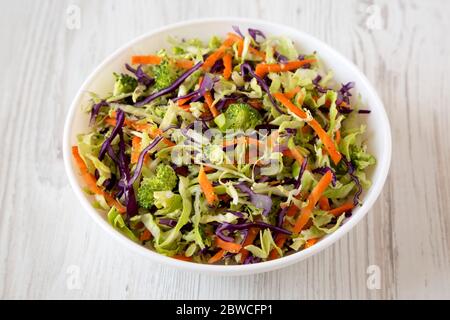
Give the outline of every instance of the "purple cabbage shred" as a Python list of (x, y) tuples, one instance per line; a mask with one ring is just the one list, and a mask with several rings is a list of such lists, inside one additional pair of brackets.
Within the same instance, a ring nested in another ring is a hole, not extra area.
[(142, 70), (142, 66), (140, 64), (137, 68), (137, 69), (132, 68), (130, 65), (126, 64), (125, 65), (126, 69), (135, 75), (139, 83), (144, 85), (147, 86), (147, 87), (152, 85), (155, 81), (154, 79), (149, 76)]
[(256, 75), (251, 66), (247, 63), (243, 63), (241, 66), (241, 76), (245, 78), (247, 72), (253, 77), (257, 80), (258, 83), (261, 87), (267, 94), (271, 102), (277, 111), (281, 114), (285, 113), (279, 108), (272, 95), (270, 92), (269, 86), (267, 84), (263, 79)]
[(154, 100), (158, 98), (174, 91), (191, 75), (200, 68), (203, 64), (203, 62), (199, 62), (183, 74), (175, 81), (169, 86), (159, 91), (154, 93), (147, 97), (143, 100), (136, 103), (134, 107), (139, 107), (149, 103)]

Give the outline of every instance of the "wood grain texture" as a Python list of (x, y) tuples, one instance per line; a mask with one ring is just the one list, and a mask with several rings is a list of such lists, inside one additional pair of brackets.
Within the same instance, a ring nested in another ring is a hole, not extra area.
[[(450, 44), (448, 40), (450, 2), (446, 1), (252, 1), (204, 1), (188, 0), (166, 1), (1, 1), (0, 27), (0, 171), (0, 298), (73, 298), (224, 299), (295, 299), (450, 298), (450, 179), (449, 158)], [(102, 59), (125, 42), (151, 29), (182, 20), (216, 16), (239, 16), (265, 19), (295, 27), (324, 40), (354, 62), (375, 86), (386, 106), (392, 127), (394, 149), (390, 174), (382, 194), (368, 216), (353, 230), (333, 246), (308, 260), (275, 272), (235, 278), (216, 277), (185, 273), (151, 263), (110, 239), (84, 212), (69, 186), (64, 171), (61, 150), (63, 122), (71, 100), (84, 79)], [(73, 4), (81, 9), (81, 29), (71, 31), (66, 27), (67, 7)], [(381, 271), (381, 289), (369, 290), (366, 284), (368, 265), (378, 265)], [(79, 289), (71, 282), (78, 273)]]

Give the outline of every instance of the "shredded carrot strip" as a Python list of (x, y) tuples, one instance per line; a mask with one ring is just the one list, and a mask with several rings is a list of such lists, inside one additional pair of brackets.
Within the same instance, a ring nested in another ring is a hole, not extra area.
[(184, 69), (190, 69), (194, 66), (194, 62), (192, 60), (184, 59), (180, 59), (175, 61), (175, 65), (179, 68)]
[(187, 257), (184, 255), (175, 255), (171, 257), (178, 260), (180, 260), (190, 262), (192, 261), (192, 257)]
[(287, 149), (282, 151), (283, 156), (285, 156), (289, 158), (295, 159), (290, 149)]
[(154, 55), (136, 55), (131, 57), (131, 63), (134, 64), (157, 64), (161, 63), (162, 59), (161, 57)]
[[(125, 119), (125, 123), (124, 121), (125, 126), (131, 127), (138, 131), (145, 132), (143, 131), (148, 132), (149, 136), (153, 139), (154, 139), (160, 135), (164, 134), (163, 133), (159, 128), (155, 128), (151, 125), (147, 123), (142, 124), (128, 119)], [(107, 117), (104, 121), (109, 125), (114, 126), (116, 125), (115, 113), (111, 113), (111, 117)], [(170, 140), (166, 138), (161, 139), (166, 145), (170, 147), (175, 146), (175, 143)]]
[(219, 112), (213, 104), (213, 99), (210, 92), (208, 91), (207, 93), (206, 91), (204, 95), (205, 101), (211, 113), (214, 117), (217, 117), (219, 114)]
[(291, 153), (294, 158), (298, 163), (301, 166), (303, 164), (304, 158), (301, 154), (296, 147), (294, 148), (290, 148), (288, 149)]
[[(238, 42), (242, 47), (240, 50), (240, 53), (237, 55), (241, 56), (242, 54), (243, 44), (243, 38), (238, 35), (234, 33), (228, 33), (228, 38), (234, 40), (234, 42)], [(264, 61), (266, 55), (265, 54), (264, 52), (259, 51), (256, 49), (250, 46), (249, 47), (248, 51), (254, 55), (261, 57)], [(238, 49), (239, 51), (239, 48)]]
[(261, 63), (256, 66), (255, 73), (260, 77), (264, 77), (267, 73), (272, 72), (278, 72), (291, 71), (299, 68), (307, 64), (316, 62), (316, 59), (306, 59), (304, 60), (298, 60), (280, 64), (271, 64)]
[(318, 204), (319, 202), (319, 208), (322, 210), (326, 210), (326, 211), (330, 210), (330, 207), (328, 198), (327, 198), (323, 196), (322, 195), (319, 199)]
[(318, 242), (319, 238), (314, 238), (307, 240), (304, 246), (304, 249), (306, 249), (312, 246)]
[(220, 249), (217, 253), (208, 260), (208, 263), (212, 264), (221, 260), (223, 257), (225, 253), (225, 251), (224, 249)]
[(227, 35), (228, 39), (232, 39), (235, 42), (243, 40), (241, 39), (243, 38), (238, 35), (234, 33), (229, 32)]
[(95, 176), (89, 173), (86, 165), (83, 160), (79, 154), (78, 147), (73, 145), (72, 150), (72, 154), (77, 165), (80, 171), (81, 175), (85, 181), (90, 191), (96, 194), (103, 195), (109, 206), (114, 206), (122, 213), (126, 213), (126, 208), (120, 203), (112, 196), (108, 193), (104, 191), (99, 187), (97, 185)]
[(218, 49), (209, 56), (208, 57), (204, 62), (202, 66), (202, 70), (207, 70), (213, 66), (216, 61), (222, 58), (228, 48), (231, 47), (236, 40), (234, 38), (228, 37)]
[(218, 237), (216, 237), (216, 245), (220, 248), (232, 253), (237, 253), (242, 249), (242, 245), (232, 242), (228, 242), (223, 240)]
[(237, 144), (241, 143), (242, 144), (253, 145), (261, 147), (265, 146), (263, 145), (265, 144), (261, 141), (257, 139), (251, 137), (245, 136), (240, 136), (240, 137), (232, 139), (233, 140), (227, 140), (223, 141), (222, 146), (224, 147), (228, 147)]
[(213, 168), (208, 166), (204, 166), (204, 172), (207, 173), (215, 172), (217, 170)]
[(244, 242), (243, 242), (241, 250), (239, 252), (241, 253), (241, 257), (240, 261), (242, 264), (247, 257), (248, 257), (249, 253), (249, 251), (245, 249), (245, 247), (252, 244), (256, 238), (259, 232), (259, 228), (257, 228), (253, 227), (255, 228), (250, 228)]
[(258, 99), (250, 99), (246, 102), (254, 108), (258, 110), (261, 110), (263, 106), (261, 101)]
[[(275, 243), (278, 246), (276, 247), (282, 248), (285, 242), (288, 238), (288, 236), (284, 234), (279, 234), (276, 236)], [(273, 248), (269, 255), (269, 260), (271, 260), (275, 259), (279, 257), (278, 251), (274, 249)]]
[(132, 140), (132, 145), (131, 162), (132, 164), (137, 163), (140, 153), (141, 138), (136, 136), (134, 136)]
[(237, 48), (237, 56), (240, 57), (241, 57), (243, 52), (244, 44), (243, 40), (241, 40), (236, 43), (238, 43)]
[(186, 104), (190, 99), (191, 101), (191, 97), (187, 97), (189, 98), (182, 98), (177, 101), (177, 105), (181, 107), (182, 106)]
[(327, 171), (322, 177), (312, 191), (308, 198), (308, 202), (306, 206), (301, 209), (300, 215), (297, 220), (293, 229), (293, 234), (298, 234), (303, 228), (306, 224), (310, 218), (313, 209), (317, 203), (320, 197), (332, 181), (332, 175), (331, 171)]
[[(336, 148), (335, 144), (329, 136), (315, 119), (311, 119), (313, 120), (307, 122), (317, 134), (322, 142), (324, 143), (326, 149), (334, 163), (336, 164), (340, 161), (342, 156)], [(303, 119), (307, 119), (307, 114), (302, 110), (293, 104), (284, 94), (280, 93), (276, 93), (272, 95), (281, 103), (292, 112), (299, 117)]]
[(298, 95), (297, 100), (297, 104), (300, 108), (302, 106), (304, 101), (305, 96), (306, 95), (302, 93)]
[(190, 111), (190, 106), (191, 108), (190, 104), (186, 104), (188, 105), (184, 105), (178, 106), (185, 111)]
[(305, 133), (306, 134), (310, 132), (311, 127), (304, 125), (301, 129), (302, 133)]
[(266, 56), (265, 52), (258, 51), (258, 50), (250, 46), (249, 47), (249, 52), (256, 56), (258, 56), (262, 58), (264, 60)]
[(338, 216), (343, 213), (348, 211), (354, 208), (354, 207), (353, 203), (346, 203), (341, 206), (330, 210), (328, 213), (334, 215), (334, 216)]
[(277, 130), (278, 131), (273, 131), (270, 135), (267, 142), (267, 145), (270, 150), (272, 150), (273, 147), (276, 143), (279, 136), (279, 131)]
[(142, 241), (146, 241), (151, 239), (151, 234), (149, 230), (147, 229), (145, 229), (140, 235), (140, 236), (139, 240)]
[[(282, 248), (285, 242), (288, 238), (288, 236), (284, 234), (278, 234), (275, 239), (275, 241), (276, 245), (280, 248)], [(291, 217), (295, 216), (299, 210), (299, 209), (293, 202), (288, 209), (286, 213), (286, 216)], [(279, 257), (277, 250), (273, 249), (272, 250), (269, 255), (269, 260), (271, 260), (275, 259)], [(294, 197), (298, 200), (300, 199), (304, 196), (301, 193)]]
[(203, 166), (201, 166), (198, 176), (199, 183), (202, 190), (209, 205), (213, 205), (218, 200), (217, 196), (214, 191), (214, 189), (205, 172)]
[(224, 68), (223, 73), (224, 78), (227, 80), (230, 78), (232, 71), (232, 56), (229, 54), (225, 54), (222, 59), (223, 59)]
[(339, 145), (341, 138), (341, 131), (339, 130), (337, 130), (335, 136), (335, 141), (336, 145)]
[(296, 87), (292, 90), (288, 92), (285, 92), (284, 95), (286, 98), (291, 99), (299, 92), (300, 92), (301, 88), (298, 86)]

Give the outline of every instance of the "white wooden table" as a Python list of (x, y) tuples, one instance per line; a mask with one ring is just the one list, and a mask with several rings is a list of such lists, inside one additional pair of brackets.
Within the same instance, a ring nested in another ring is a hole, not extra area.
[[(201, 1), (189, 0), (167, 1), (10, 1), (2, 0), (0, 17), (0, 298), (73, 298), (226, 299), (425, 298), (450, 298), (450, 171), (448, 163), (450, 156), (450, 82), (449, 1), (245, 1)], [(63, 122), (71, 100), (84, 79), (105, 57), (125, 42), (151, 29), (182, 20), (223, 15), (261, 18), (293, 26), (324, 40), (357, 64), (378, 90), (386, 106), (393, 130), (393, 159), (390, 174), (382, 194), (373, 209), (359, 225), (335, 245), (308, 260), (278, 271), (246, 277), (225, 278), (185, 273), (151, 263), (112, 240), (86, 215), (68, 184), (63, 167), (61, 148)], [(380, 273), (380, 286), (366, 281), (378, 266)], [(80, 29), (76, 24), (77, 9), (81, 19)]]

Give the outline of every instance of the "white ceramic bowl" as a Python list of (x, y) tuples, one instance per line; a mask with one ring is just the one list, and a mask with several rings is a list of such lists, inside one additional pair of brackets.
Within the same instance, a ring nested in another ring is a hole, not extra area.
[[(372, 206), (380, 193), (388, 173), (391, 155), (391, 136), (389, 122), (382, 103), (374, 89), (365, 76), (347, 59), (323, 42), (301, 31), (288, 27), (263, 21), (234, 18), (216, 18), (189, 21), (175, 24), (152, 31), (130, 42), (117, 50), (95, 69), (83, 84), (72, 103), (65, 124), (63, 143), (63, 148), (65, 167), (71, 185), (81, 203), (93, 219), (110, 235), (139, 254), (156, 262), (186, 270), (225, 275), (238, 275), (251, 274), (273, 270), (290, 265), (318, 253), (336, 241), (356, 225), (365, 215)], [(124, 71), (124, 63), (129, 61), (131, 55), (152, 53), (162, 48), (169, 48), (166, 40), (169, 35), (187, 38), (195, 37), (206, 40), (213, 35), (224, 35), (231, 30), (232, 25), (238, 25), (244, 31), (250, 27), (260, 29), (267, 35), (283, 35), (293, 40), (301, 52), (307, 53), (317, 51), (321, 60), (327, 68), (333, 69), (336, 80), (341, 82), (356, 81), (356, 91), (361, 94), (364, 104), (372, 110), (371, 114), (364, 116), (367, 121), (367, 137), (369, 150), (374, 154), (377, 160), (377, 165), (370, 173), (370, 177), (373, 183), (371, 188), (362, 196), (363, 206), (354, 209), (352, 216), (335, 232), (329, 235), (310, 248), (276, 260), (255, 264), (230, 266), (201, 264), (186, 262), (167, 257), (140, 246), (113, 229), (108, 223), (103, 212), (95, 210), (92, 206), (90, 197), (82, 191), (83, 182), (80, 178), (71, 156), (71, 147), (76, 141), (76, 133), (88, 132), (88, 115), (81, 111), (81, 105), (89, 99), (87, 92), (107, 93), (113, 85), (112, 71)]]

